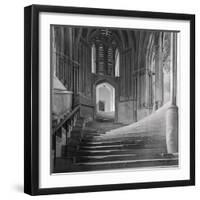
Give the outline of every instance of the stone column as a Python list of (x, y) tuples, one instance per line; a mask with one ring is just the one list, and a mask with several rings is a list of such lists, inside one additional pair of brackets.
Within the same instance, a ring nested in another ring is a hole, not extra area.
[(160, 32), (157, 36), (156, 34), (155, 45), (155, 77), (155, 105), (156, 109), (157, 109), (162, 106), (163, 102), (163, 74), (162, 57), (162, 41), (161, 34)]
[(171, 33), (171, 37), (170, 54), (171, 61), (170, 72), (170, 105), (166, 113), (166, 138), (167, 152), (170, 153), (177, 153), (178, 151), (178, 108), (176, 105), (176, 99), (177, 79), (177, 33)]
[(146, 67), (145, 74), (145, 107), (149, 109), (149, 86), (150, 88), (149, 84), (149, 80), (150, 82), (149, 77), (149, 71)]
[(72, 33), (73, 35), (72, 30), (72, 28), (70, 27), (68, 28), (69, 44), (69, 83), (71, 84), (69, 90), (72, 91), (74, 90), (74, 80), (73, 73), (74, 75), (73, 65), (71, 61), (73, 60), (73, 38)]
[(51, 45), (52, 49), (51, 47), (51, 52), (52, 66), (53, 76), (56, 76), (56, 45), (55, 36), (56, 38), (55, 33), (55, 28), (53, 27), (51, 27), (52, 34), (51, 37), (52, 41)]

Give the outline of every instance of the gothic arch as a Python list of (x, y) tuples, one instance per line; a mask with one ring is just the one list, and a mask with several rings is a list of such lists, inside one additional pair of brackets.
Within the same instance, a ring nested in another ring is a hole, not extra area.
[[(103, 82), (101, 83), (96, 85), (96, 109), (97, 113), (101, 111), (100, 109), (100, 105), (99, 102), (103, 100), (104, 100), (105, 104), (104, 103), (104, 107), (102, 111), (105, 112), (113, 112), (114, 115), (115, 109), (115, 89), (112, 85), (107, 82)], [(104, 92), (104, 94), (101, 93)]]

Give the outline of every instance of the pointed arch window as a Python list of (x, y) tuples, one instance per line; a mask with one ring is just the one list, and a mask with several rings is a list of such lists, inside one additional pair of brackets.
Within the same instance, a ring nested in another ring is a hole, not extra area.
[(96, 49), (95, 44), (92, 44), (91, 53), (91, 69), (92, 73), (96, 73)]
[(114, 62), (113, 55), (113, 48), (111, 47), (108, 48), (107, 57), (107, 63), (108, 61), (107, 68), (107, 73), (108, 75), (112, 75), (112, 77), (114, 73), (112, 72), (114, 71), (113, 66), (113, 60)]
[(119, 77), (120, 75), (120, 68), (119, 70), (120, 62), (120, 56), (118, 48), (117, 48), (115, 52), (115, 77)]

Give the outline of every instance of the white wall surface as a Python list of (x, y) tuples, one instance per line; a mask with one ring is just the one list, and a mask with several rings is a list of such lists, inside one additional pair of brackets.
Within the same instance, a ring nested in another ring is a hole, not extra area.
[[(78, 0), (50, 0), (52, 1), (38, 0), (31, 1), (29, 0), (1, 0), (0, 23), (0, 57), (1, 67), (0, 90), (1, 94), (0, 103), (0, 122), (1, 126), (0, 153), (0, 200), (9, 199), (22, 200), (34, 198), (23, 193), (23, 7), (32, 4), (38, 4), (57, 5), (90, 7), (107, 8), (119, 9), (142, 10), (150, 11), (171, 12), (196, 14), (196, 36), (196, 44), (200, 44), (199, 38), (200, 32), (199, 17), (200, 19), (200, 6), (199, 0), (169, 0), (165, 1), (157, 0), (124, 0), (120, 1), (112, 0), (86, 0), (82, 1)], [(196, 175), (196, 186), (155, 189), (135, 190), (108, 192), (77, 194), (54, 195), (35, 197), (39, 200), (46, 199), (61, 199), (78, 200), (125, 199), (149, 199), (158, 200), (179, 199), (183, 200), (188, 199), (199, 199), (200, 193), (200, 122), (200, 112), (196, 112), (196, 163), (197, 172)], [(196, 110), (200, 111), (200, 87), (200, 68), (196, 67), (196, 95)], [(196, 45), (196, 66), (200, 65), (199, 55), (200, 51), (200, 47)]]

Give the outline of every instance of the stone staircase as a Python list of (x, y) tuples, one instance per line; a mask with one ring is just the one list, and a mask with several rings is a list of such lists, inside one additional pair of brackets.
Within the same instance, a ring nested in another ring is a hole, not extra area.
[(178, 167), (178, 154), (167, 154), (165, 130), (165, 115), (166, 107), (164, 107), (152, 115), (141, 121), (127, 126), (119, 123), (114, 123), (113, 121), (100, 119), (95, 121), (89, 122), (83, 129), (82, 121), (77, 120), (77, 124), (72, 131), (72, 138), (82, 138), (72, 149), (68, 148), (64, 157), (57, 161), (59, 167), (57, 171), (66, 172), (104, 170), (132, 168), (173, 167)]
[(82, 171), (99, 170), (111, 169), (128, 168), (132, 168), (155, 167), (178, 166), (178, 155), (170, 155), (165, 153), (166, 151), (164, 142), (162, 138), (156, 138), (144, 136), (139, 136), (127, 138), (120, 138), (107, 141), (104, 138), (105, 133), (94, 133), (94, 135), (91, 134), (86, 136), (82, 141), (80, 145), (79, 151), (77, 153), (76, 161), (76, 165), (79, 166)]
[(166, 154), (166, 148), (165, 141), (163, 138), (143, 136), (136, 136), (121, 138), (115, 138), (107, 140), (105, 132), (101, 132), (101, 130), (95, 130), (94, 128), (90, 128), (90, 132), (87, 126), (84, 131), (84, 136), (82, 140), (79, 145), (79, 149), (73, 149), (70, 153), (68, 148), (68, 154), (73, 155), (73, 161), (64, 164), (62, 171), (66, 171), (70, 172), (77, 171), (87, 171), (102, 170), (132, 168), (160, 167), (176, 167), (178, 164), (178, 155)]

